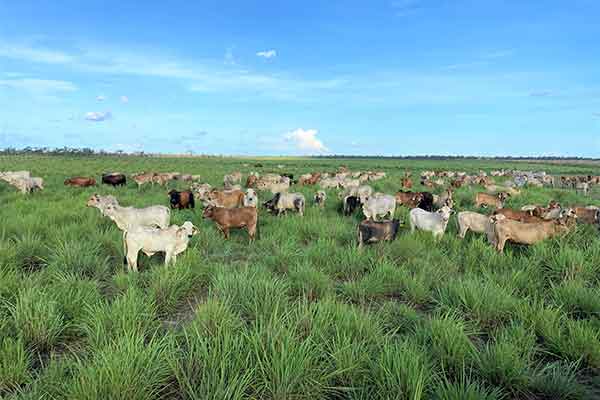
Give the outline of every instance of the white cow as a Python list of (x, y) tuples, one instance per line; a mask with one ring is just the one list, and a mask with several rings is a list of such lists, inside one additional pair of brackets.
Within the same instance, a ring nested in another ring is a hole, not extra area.
[(137, 257), (140, 250), (150, 257), (159, 252), (165, 252), (165, 266), (176, 261), (176, 256), (186, 250), (191, 237), (198, 233), (198, 229), (188, 220), (181, 227), (173, 225), (165, 229), (142, 227), (138, 226), (124, 233), (125, 260), (129, 270), (138, 271)]
[(141, 226), (144, 227), (158, 227), (164, 229), (168, 227), (170, 222), (171, 210), (167, 207), (159, 205), (144, 208), (124, 207), (113, 204), (108, 204), (104, 209), (104, 214), (116, 223), (117, 227), (124, 232), (135, 227)]
[(377, 193), (371, 197), (366, 198), (365, 202), (362, 205), (363, 214), (365, 215), (366, 219), (371, 219), (377, 222), (377, 217), (380, 216), (384, 217), (389, 214), (390, 220), (393, 216), (395, 211), (396, 204), (396, 200), (394, 196), (385, 194), (377, 194)]
[(246, 191), (244, 199), (244, 206), (247, 207), (252, 207), (256, 208), (258, 204), (258, 196), (255, 190), (250, 188), (246, 190)]
[(132, 207), (121, 207), (114, 196), (102, 196), (95, 194), (90, 197), (86, 205), (92, 207), (98, 208), (103, 216), (107, 216), (114, 221), (120, 230), (125, 231), (131, 227), (140, 226), (165, 228), (169, 227), (171, 210), (167, 207), (163, 206), (152, 206), (140, 209)]
[(31, 193), (36, 190), (43, 190), (44, 188), (43, 183), (43, 179), (38, 177), (30, 177), (26, 178), (10, 178), (7, 182), (16, 187), (22, 194)]
[(444, 233), (446, 229), (450, 216), (453, 212), (453, 210), (446, 206), (445, 206), (436, 212), (429, 212), (416, 207), (409, 212), (410, 220), (411, 232), (413, 232), (417, 229), (432, 232), (434, 238), (440, 238)]
[(90, 198), (87, 203), (86, 202), (87, 207), (94, 207), (100, 210), (102, 216), (105, 216), (105, 209), (109, 204), (118, 205), (119, 204), (115, 196), (109, 195), (105, 196), (101, 196), (97, 194), (93, 194)]
[(469, 230), (478, 233), (485, 233), (490, 244), (495, 245), (496, 241), (495, 237), (494, 228), (490, 221), (490, 216), (470, 211), (459, 212), (457, 216), (459, 227), (459, 237), (463, 239)]

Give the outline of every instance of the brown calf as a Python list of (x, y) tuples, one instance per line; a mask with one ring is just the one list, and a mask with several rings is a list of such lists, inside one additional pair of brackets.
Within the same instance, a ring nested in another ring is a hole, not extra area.
[(229, 239), (229, 230), (232, 228), (237, 229), (242, 228), (246, 228), (249, 235), (250, 241), (254, 241), (258, 228), (258, 210), (254, 207), (228, 208), (210, 206), (206, 206), (203, 212), (203, 218), (210, 219), (214, 221), (217, 227), (223, 234), (225, 239)]
[(87, 177), (73, 177), (65, 180), (64, 183), (65, 186), (84, 187), (95, 186), (97, 181), (93, 178)]

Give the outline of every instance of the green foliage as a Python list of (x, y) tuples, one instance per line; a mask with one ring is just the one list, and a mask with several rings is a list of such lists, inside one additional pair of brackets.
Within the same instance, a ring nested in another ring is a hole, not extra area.
[[(308, 199), (305, 218), (292, 213), (278, 218), (259, 209), (260, 238), (250, 245), (245, 231), (237, 231), (225, 242), (212, 222), (201, 219), (201, 201), (195, 210), (172, 211), (172, 224), (190, 220), (201, 230), (175, 264), (165, 268), (162, 255), (141, 258), (140, 273), (128, 273), (123, 265), (122, 233), (115, 224), (85, 203), (94, 192), (115, 195), (123, 206), (167, 205), (166, 191), (171, 188), (186, 189), (190, 183), (175, 181), (163, 186), (73, 188), (63, 186), (65, 177), (77, 175), (98, 177), (102, 171), (118, 170), (128, 174), (143, 171), (199, 173), (203, 181), (220, 188), (225, 173), (251, 171), (301, 174), (312, 171), (333, 172), (343, 163), (353, 170), (386, 170), (388, 178), (368, 183), (377, 192), (396, 193), (405, 170), (412, 170), (416, 191), (429, 190), (418, 183), (419, 171), (427, 170), (527, 169), (569, 174), (598, 174), (592, 166), (470, 160), (422, 160), (265, 158), (261, 159), (113, 157), (65, 155), (58, 157), (31, 154), (0, 157), (0, 170), (29, 170), (45, 179), (46, 190), (24, 197), (0, 181), (0, 395), (12, 399), (96, 398), (271, 399), (580, 399), (593, 398), (598, 386), (595, 372), (600, 368), (600, 240), (596, 226), (580, 226), (569, 235), (529, 246), (508, 244), (504, 254), (498, 254), (481, 234), (471, 233), (464, 239), (457, 238), (457, 221), (452, 217), (445, 235), (439, 242), (426, 233), (408, 233), (408, 209), (398, 206), (395, 216), (405, 223), (396, 240), (356, 249), (356, 226), (362, 218), (360, 211), (348, 218), (339, 213), (338, 191), (329, 189), (325, 209), (311, 206), (316, 186), (293, 186)], [(568, 189), (528, 188), (508, 201), (510, 207), (546, 203), (553, 198), (565, 205), (600, 204), (600, 191), (595, 187), (587, 198)], [(473, 210), (473, 197), (484, 188), (472, 185), (455, 190), (456, 211)], [(258, 191), (261, 202), (270, 199), (271, 193)]]

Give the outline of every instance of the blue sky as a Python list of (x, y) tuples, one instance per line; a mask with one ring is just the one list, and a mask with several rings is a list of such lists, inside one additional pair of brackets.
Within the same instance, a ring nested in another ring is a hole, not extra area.
[(88, 147), (130, 151), (256, 155), (347, 154), (392, 155), (439, 154), (498, 155), (551, 155), (600, 157), (600, 2), (595, 0), (518, 0), (262, 1), (178, 1), (164, 2), (0, 0), (0, 147), (15, 146)]

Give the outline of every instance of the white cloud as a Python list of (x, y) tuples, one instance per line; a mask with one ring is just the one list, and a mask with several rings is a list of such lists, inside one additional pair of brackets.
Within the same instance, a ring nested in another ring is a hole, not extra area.
[(122, 96), (121, 95), (120, 100), (123, 103), (127, 103), (129, 102), (129, 98), (126, 96)]
[(294, 143), (299, 150), (307, 151), (326, 152), (328, 151), (327, 147), (323, 143), (323, 142), (316, 137), (318, 131), (314, 129), (309, 129), (305, 130), (300, 128), (286, 134), (284, 137), (286, 141), (290, 141)]
[(71, 56), (59, 51), (36, 48), (31, 46), (19, 44), (12, 44), (0, 43), (0, 56), (13, 59), (28, 60), (35, 62), (54, 64), (63, 64), (71, 62), (75, 59)]
[(278, 56), (276, 50), (272, 49), (269, 50), (256, 52), (256, 55), (267, 59)]
[(4, 86), (13, 88), (26, 90), (32, 92), (47, 92), (58, 91), (69, 92), (76, 91), (77, 87), (71, 82), (59, 80), (51, 80), (27, 78), (23, 78), (21, 79), (16, 79), (0, 80), (0, 86)]
[(95, 122), (99, 122), (104, 121), (109, 119), (113, 116), (112, 115), (110, 111), (105, 111), (107, 112), (90, 112), (86, 113), (85, 118), (86, 120)]
[(102, 95), (98, 95), (96, 98), (97, 101), (101, 102), (105, 100), (106, 98), (106, 97)]

